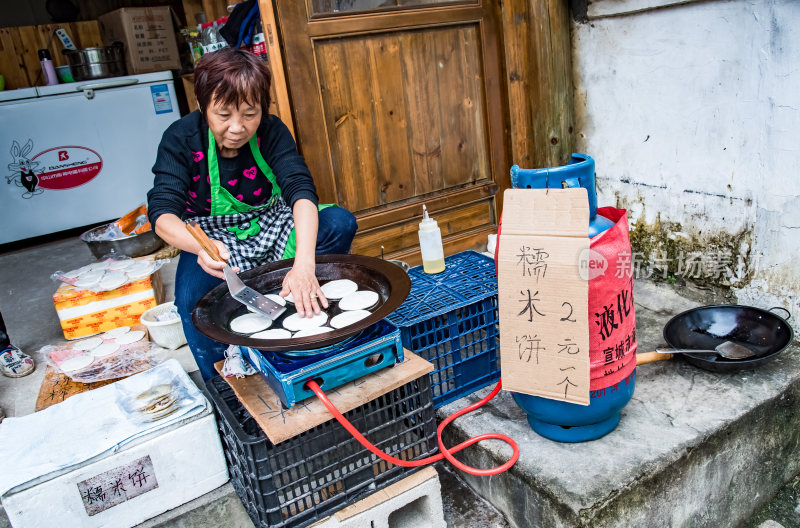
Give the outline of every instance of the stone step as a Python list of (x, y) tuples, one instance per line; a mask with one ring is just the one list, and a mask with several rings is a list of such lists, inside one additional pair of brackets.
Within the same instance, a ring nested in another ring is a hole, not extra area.
[[(746, 520), (784, 484), (800, 471), (800, 347), (795, 343), (772, 362), (756, 370), (724, 375), (706, 372), (677, 359), (638, 367), (634, 397), (622, 412), (622, 421), (615, 431), (598, 440), (575, 444), (556, 443), (531, 431), (524, 413), (505, 390), (481, 410), (459, 419), (445, 431), (445, 443), (451, 446), (477, 434), (496, 431), (510, 435), (520, 446), (520, 460), (508, 472), (489, 478), (461, 475), (480, 494), (505, 515), (513, 527), (632, 527), (681, 526), (704, 527), (735, 526)], [(661, 330), (671, 315), (695, 304), (660, 288), (636, 285), (638, 350), (647, 351), (662, 343)], [(466, 449), (458, 458), (475, 467), (499, 466), (512, 452), (504, 443), (491, 441)], [(488, 388), (439, 409), (440, 419), (488, 394)]]

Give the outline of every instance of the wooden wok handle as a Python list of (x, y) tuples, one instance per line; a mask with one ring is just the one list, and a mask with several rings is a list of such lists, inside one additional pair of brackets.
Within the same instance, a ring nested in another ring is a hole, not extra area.
[(661, 353), (657, 351), (650, 351), (652, 352), (638, 353), (636, 355), (636, 362), (637, 366), (652, 362), (659, 361), (669, 360), (674, 356), (671, 354), (667, 354)]
[(222, 259), (216, 246), (197, 223), (193, 220), (186, 223), (186, 228), (199, 244), (204, 251), (215, 261), (224, 262), (224, 259)]

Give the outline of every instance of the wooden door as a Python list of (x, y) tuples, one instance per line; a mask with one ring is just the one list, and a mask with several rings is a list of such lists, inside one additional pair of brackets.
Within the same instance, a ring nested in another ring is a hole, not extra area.
[(486, 1), (445, 2), (430, 0), (276, 0), (277, 22), (285, 50), (284, 60), (297, 141), (314, 176), (322, 202), (335, 202), (357, 214), (359, 229), (352, 252), (378, 256), (382, 244), (387, 254), (418, 262), (417, 226), (424, 202), (441, 227), (447, 254), (463, 249), (485, 247), (486, 235), (496, 229), (496, 189), (508, 187), (507, 147), (505, 137), (496, 15)]

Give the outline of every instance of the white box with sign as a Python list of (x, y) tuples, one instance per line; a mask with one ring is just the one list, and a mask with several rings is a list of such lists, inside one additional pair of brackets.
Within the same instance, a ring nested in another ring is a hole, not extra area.
[(148, 436), (114, 454), (87, 463), (47, 480), (14, 489), (3, 497), (2, 502), (13, 528), (27, 528), (51, 526), (79, 526), (83, 528), (116, 527), (130, 527), (183, 504), (217, 488), (229, 480), (227, 468), (213, 414), (205, 413), (188, 419), (185, 423), (176, 423), (174, 428)]
[[(0, 445), (17, 446), (4, 460), (0, 478), (0, 493), (5, 511), (14, 528), (27, 528), (51, 526), (78, 526), (86, 528), (133, 526), (215, 489), (228, 480), (227, 467), (211, 406), (174, 357), (150, 369), (98, 388), (71, 396), (62, 402), (26, 416), (6, 418), (0, 425)], [(160, 415), (153, 414), (154, 408), (160, 408)]]

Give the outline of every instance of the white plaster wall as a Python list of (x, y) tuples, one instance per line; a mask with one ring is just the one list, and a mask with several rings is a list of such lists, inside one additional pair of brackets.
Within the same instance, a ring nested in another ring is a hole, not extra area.
[[(573, 56), (578, 142), (577, 150), (596, 157), (600, 204), (626, 203), (632, 221), (642, 219), (651, 224), (658, 218), (680, 223), (687, 237), (701, 241), (723, 231), (734, 234), (747, 230), (752, 231), (752, 279), (743, 283), (733, 280), (740, 302), (765, 307), (780, 305), (791, 309), (796, 320), (800, 314), (800, 67), (800, 0), (742, 0), (691, 2), (663, 7), (665, 0), (594, 0), (589, 7), (590, 22), (573, 24)], [(741, 247), (742, 256), (750, 248)]]

